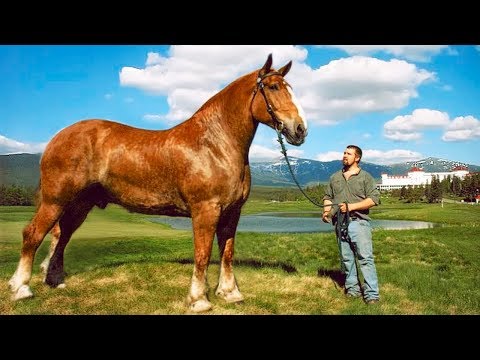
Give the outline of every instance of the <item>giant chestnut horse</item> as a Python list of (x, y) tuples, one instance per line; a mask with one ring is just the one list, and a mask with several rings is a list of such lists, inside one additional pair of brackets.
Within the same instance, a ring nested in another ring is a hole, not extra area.
[(110, 203), (118, 204), (131, 211), (147, 214), (192, 217), (194, 245), (194, 267), (187, 302), (191, 312), (208, 311), (212, 306), (208, 299), (207, 270), (209, 264), (214, 236), (217, 235), (221, 263), (218, 284), (215, 294), (230, 302), (242, 301), (243, 297), (238, 288), (232, 269), (235, 235), (242, 207), (249, 195), (251, 180), (248, 155), (250, 146), (260, 122), (282, 133), (290, 144), (298, 146), (303, 143), (307, 134), (307, 123), (301, 108), (284, 76), (290, 71), (291, 61), (278, 70), (271, 69), (272, 59), (271, 53), (262, 68), (240, 77), (208, 100), (191, 118), (167, 130), (145, 130), (110, 121), (93, 119), (78, 122), (60, 131), (48, 144), (41, 159), (39, 198), (38, 208), (33, 218), (23, 231), (23, 242), (18, 266), (9, 283), (15, 300), (34, 296), (29, 286), (35, 253), (49, 230), (53, 236), (49, 253), (41, 268), (46, 271), (45, 282), (52, 287), (64, 287), (64, 250), (75, 230), (82, 224), (93, 206), (104, 208)]

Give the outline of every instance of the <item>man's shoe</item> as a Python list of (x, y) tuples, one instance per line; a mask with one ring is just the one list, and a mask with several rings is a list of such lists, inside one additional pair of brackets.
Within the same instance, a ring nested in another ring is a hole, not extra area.
[(357, 298), (361, 296), (361, 294), (359, 293), (347, 293), (344, 295), (348, 298)]
[(369, 305), (377, 304), (379, 301), (379, 299), (368, 299), (370, 300), (366, 300), (366, 304)]

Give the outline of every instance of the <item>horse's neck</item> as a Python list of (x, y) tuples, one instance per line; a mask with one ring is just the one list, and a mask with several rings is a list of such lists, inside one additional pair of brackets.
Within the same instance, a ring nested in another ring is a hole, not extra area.
[(259, 123), (254, 120), (251, 113), (251, 105), (253, 94), (241, 83), (236, 84), (236, 86), (229, 86), (219, 93), (207, 103), (190, 119), (192, 123), (203, 128), (206, 136), (211, 136), (217, 142), (223, 142), (231, 148), (231, 151), (238, 151), (242, 153), (243, 157), (248, 158), (248, 153)]

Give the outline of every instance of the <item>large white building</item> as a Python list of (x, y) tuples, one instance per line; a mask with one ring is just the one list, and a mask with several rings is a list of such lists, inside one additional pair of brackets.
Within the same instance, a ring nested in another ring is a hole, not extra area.
[(449, 176), (452, 178), (455, 176), (463, 180), (469, 172), (466, 167), (458, 166), (448, 172), (443, 172), (429, 173), (418, 167), (413, 167), (408, 171), (407, 175), (395, 175), (381, 174), (382, 178), (381, 183), (377, 184), (377, 188), (380, 190), (386, 190), (401, 189), (402, 187), (415, 186), (430, 184), (433, 176), (437, 176), (440, 181), (441, 181)]

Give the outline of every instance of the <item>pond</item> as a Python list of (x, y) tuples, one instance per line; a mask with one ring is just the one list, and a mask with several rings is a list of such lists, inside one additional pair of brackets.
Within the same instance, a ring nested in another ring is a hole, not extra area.
[[(300, 212), (294, 213), (279, 212), (275, 213), (263, 213), (252, 215), (247, 215), (241, 216), (237, 230), (241, 232), (284, 233), (301, 233), (328, 232), (333, 231), (332, 225), (322, 222), (320, 218), (321, 213), (317, 212)], [(399, 230), (412, 229), (423, 229), (443, 226), (432, 222), (397, 220), (372, 220), (371, 223), (373, 229)], [(173, 229), (188, 230), (192, 230), (191, 218), (161, 216), (157, 218), (152, 218), (151, 221), (170, 225)]]

